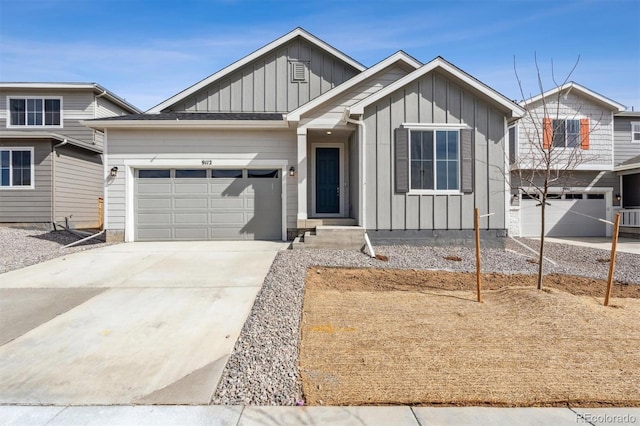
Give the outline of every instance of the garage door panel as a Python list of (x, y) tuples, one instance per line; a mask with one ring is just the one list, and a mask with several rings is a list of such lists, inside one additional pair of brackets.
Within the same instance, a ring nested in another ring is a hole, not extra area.
[(204, 225), (208, 225), (208, 215), (206, 211), (201, 213), (177, 213), (173, 215), (173, 224), (179, 225), (183, 224)]
[(138, 198), (138, 209), (171, 209), (171, 199), (163, 198)]
[(240, 178), (173, 178), (167, 179), (136, 179), (135, 193), (136, 203), (136, 234), (135, 239), (140, 241), (167, 240), (196, 240), (281, 239), (281, 180), (273, 178), (254, 179)]
[(138, 217), (139, 223), (150, 224), (163, 224), (170, 225), (172, 222), (172, 215), (169, 213), (139, 213)]
[(137, 233), (137, 239), (150, 241), (155, 240), (173, 240), (172, 232), (170, 228), (162, 227), (163, 228), (157, 227), (159, 228), (138, 228)]
[(209, 186), (205, 183), (191, 183), (193, 182), (185, 183), (180, 183), (176, 182), (174, 189), (174, 194), (184, 194), (188, 193), (195, 194), (206, 194)]
[(211, 202), (211, 210), (218, 210), (237, 209), (241, 210), (245, 208), (245, 204), (244, 199), (240, 198), (214, 198)]
[(156, 179), (152, 182), (147, 182), (143, 185), (139, 185), (138, 190), (138, 195), (153, 194), (165, 194), (170, 193), (172, 189), (172, 185), (170, 181), (168, 182), (158, 182)]

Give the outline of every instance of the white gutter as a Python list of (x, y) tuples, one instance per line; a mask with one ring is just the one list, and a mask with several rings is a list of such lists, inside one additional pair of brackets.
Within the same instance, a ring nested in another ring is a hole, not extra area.
[(366, 130), (364, 121), (360, 120), (356, 120), (349, 118), (350, 112), (349, 107), (344, 109), (342, 120), (347, 123), (356, 124), (361, 130), (359, 133), (359, 140), (358, 146), (360, 162), (360, 168), (359, 172), (360, 176), (361, 188), (359, 196), (360, 216), (360, 221), (359, 225), (365, 229), (365, 236), (366, 234), (366, 209), (365, 205), (366, 195), (366, 171), (365, 167), (366, 163), (366, 151), (365, 147), (366, 139)]
[(95, 120), (88, 121), (84, 120), (80, 121), (81, 124), (87, 127), (95, 129), (118, 128), (176, 128), (183, 129), (187, 128), (194, 129), (200, 129), (223, 128), (236, 129), (240, 126), (245, 129), (289, 129), (288, 123), (283, 120), (271, 121), (273, 120), (179, 120), (174, 120)]

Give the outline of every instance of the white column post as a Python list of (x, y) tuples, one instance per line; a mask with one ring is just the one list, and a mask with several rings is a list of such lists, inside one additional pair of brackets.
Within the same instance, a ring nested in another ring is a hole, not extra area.
[(305, 220), (308, 218), (307, 209), (307, 128), (297, 128), (297, 159), (298, 163), (297, 168), (298, 194), (298, 207), (297, 220)]

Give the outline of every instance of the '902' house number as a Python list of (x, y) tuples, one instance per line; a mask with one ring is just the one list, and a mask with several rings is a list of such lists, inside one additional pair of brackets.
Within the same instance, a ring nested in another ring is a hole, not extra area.
[(202, 165), (204, 166), (208, 166), (212, 165), (212, 160), (202, 160)]

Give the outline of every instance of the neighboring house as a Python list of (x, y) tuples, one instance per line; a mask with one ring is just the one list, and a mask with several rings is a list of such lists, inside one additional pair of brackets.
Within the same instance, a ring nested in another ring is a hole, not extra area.
[(640, 112), (626, 111), (614, 115), (614, 170), (619, 179), (620, 197), (621, 228), (620, 235), (640, 238)]
[(629, 152), (640, 154), (635, 147), (626, 150), (626, 154), (619, 155), (621, 139), (616, 136), (614, 144), (614, 119), (625, 110), (624, 106), (584, 87), (574, 82), (569, 82), (561, 87), (555, 88), (521, 103), (528, 113), (510, 129), (512, 202), (509, 234), (513, 236), (539, 237), (541, 223), (539, 202), (534, 187), (542, 184), (542, 177), (538, 174), (531, 183), (532, 169), (542, 170), (540, 142), (547, 151), (551, 148), (552, 170), (545, 230), (547, 236), (610, 236), (613, 228), (596, 218), (612, 221), (616, 209), (619, 205), (620, 180), (614, 172), (614, 165), (629, 157)]
[(80, 120), (141, 112), (138, 109), (95, 83), (0, 83), (0, 223), (7, 224), (51, 227), (55, 223), (66, 224), (75, 228), (94, 228), (99, 226), (98, 199), (103, 196), (103, 133), (80, 125)]
[(423, 64), (401, 51), (368, 68), (303, 30), (298, 28), (141, 114), (85, 121), (86, 125), (105, 133), (106, 225), (108, 238), (129, 241), (234, 239), (290, 239), (321, 225), (352, 225), (365, 229), (374, 242), (459, 243), (472, 242), (475, 206), (484, 214), (493, 213), (481, 219), (482, 236), (494, 244), (502, 244), (506, 235), (509, 192), (506, 183), (508, 122), (524, 115), (524, 109), (440, 57)]

